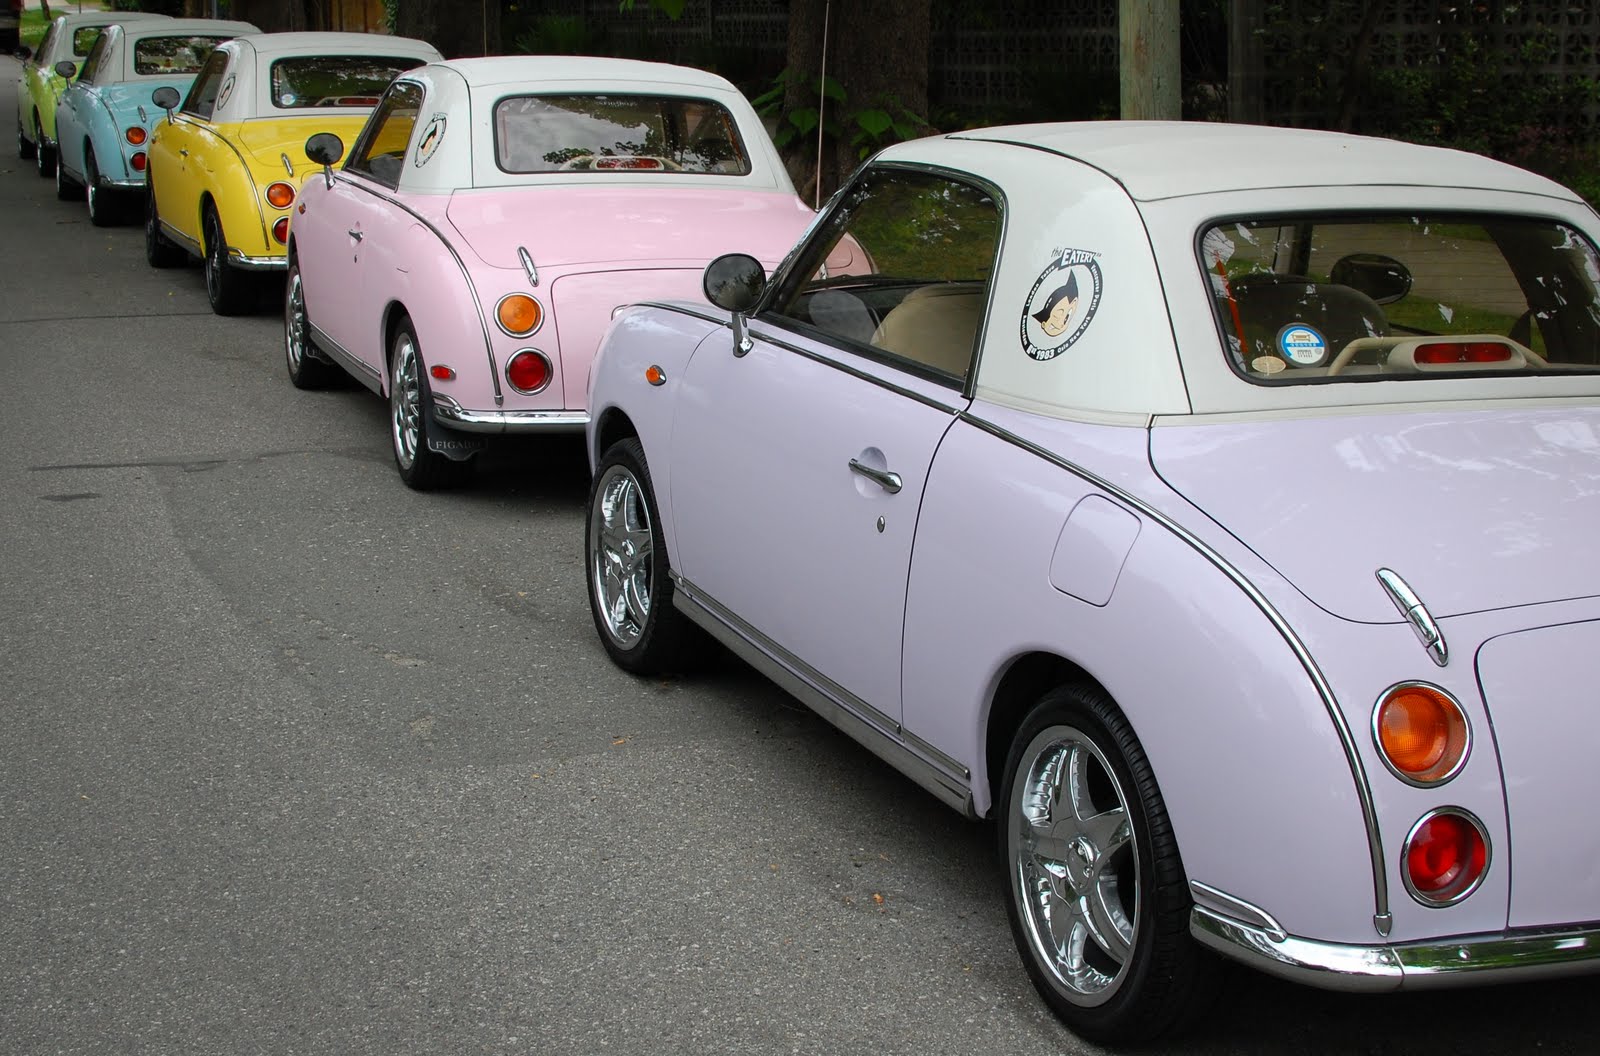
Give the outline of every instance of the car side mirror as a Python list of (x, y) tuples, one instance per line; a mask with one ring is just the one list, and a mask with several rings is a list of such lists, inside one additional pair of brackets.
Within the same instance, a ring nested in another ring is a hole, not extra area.
[(56, 64), (53, 68), (54, 72), (65, 79), (70, 80), (74, 77), (77, 71), (77, 67), (73, 62), (64, 60)]
[(703, 280), (703, 289), (708, 302), (733, 314), (732, 325), (735, 347), (735, 356), (741, 357), (749, 352), (753, 345), (746, 329), (746, 316), (758, 303), (765, 288), (766, 276), (761, 262), (746, 254), (733, 253), (718, 257), (707, 266)]
[(154, 104), (169, 113), (179, 104), (181, 98), (177, 90), (168, 86), (164, 86), (155, 90), (152, 97)]
[(304, 150), (309, 160), (322, 166), (327, 186), (332, 187), (331, 166), (342, 158), (344, 151), (342, 140), (336, 134), (323, 132), (312, 135), (305, 143)]
[(1403, 263), (1389, 256), (1373, 253), (1352, 253), (1336, 261), (1330, 270), (1329, 282), (1350, 287), (1364, 293), (1380, 305), (1398, 302), (1408, 294), (1412, 286), (1412, 275)]

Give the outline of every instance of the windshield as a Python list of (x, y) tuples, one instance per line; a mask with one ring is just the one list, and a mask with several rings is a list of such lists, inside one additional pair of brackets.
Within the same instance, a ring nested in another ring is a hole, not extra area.
[(1217, 224), (1202, 233), (1201, 254), (1232, 367), (1251, 381), (1269, 384), (1424, 377), (1435, 374), (1600, 371), (1600, 257), (1589, 240), (1566, 225), (1540, 218), (1440, 215), (1369, 217), (1332, 216), (1271, 217)]
[(424, 64), (416, 58), (373, 56), (323, 56), (282, 59), (273, 63), (271, 69), (271, 89), (273, 106), (281, 108), (338, 107), (374, 107), (383, 92), (397, 74)]
[(499, 101), (495, 109), (496, 150), (499, 167), (510, 173), (541, 173), (563, 171), (649, 171), (746, 175), (752, 170), (731, 114), (721, 105), (704, 100), (669, 97), (602, 95), (516, 96)]

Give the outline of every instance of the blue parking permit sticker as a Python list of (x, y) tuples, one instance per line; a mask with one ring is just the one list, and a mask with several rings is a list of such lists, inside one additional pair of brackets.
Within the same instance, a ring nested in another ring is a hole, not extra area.
[(1323, 365), (1327, 358), (1328, 348), (1326, 340), (1317, 330), (1304, 324), (1294, 323), (1281, 328), (1277, 336), (1277, 347), (1284, 359), (1295, 366), (1310, 367)]

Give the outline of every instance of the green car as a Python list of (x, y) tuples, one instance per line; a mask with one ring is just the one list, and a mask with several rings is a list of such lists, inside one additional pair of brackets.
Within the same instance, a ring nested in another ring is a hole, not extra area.
[(17, 94), (17, 137), (19, 158), (35, 158), (39, 176), (47, 178), (53, 176), (56, 144), (56, 104), (70, 80), (55, 69), (57, 63), (68, 62), (80, 67), (105, 26), (139, 20), (164, 19), (169, 16), (131, 12), (90, 11), (56, 17), (36, 51), (19, 47), (18, 56), (23, 59), (23, 71)]

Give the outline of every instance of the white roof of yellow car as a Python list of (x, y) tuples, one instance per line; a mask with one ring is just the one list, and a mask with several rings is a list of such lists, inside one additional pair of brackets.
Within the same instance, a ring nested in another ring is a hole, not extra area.
[(436, 48), (427, 42), (411, 38), (354, 32), (290, 32), (252, 34), (236, 38), (238, 43), (249, 47), (259, 55), (268, 59), (289, 56), (335, 54), (368, 54), (390, 56), (418, 56), (420, 64), (438, 59), (440, 55)]

